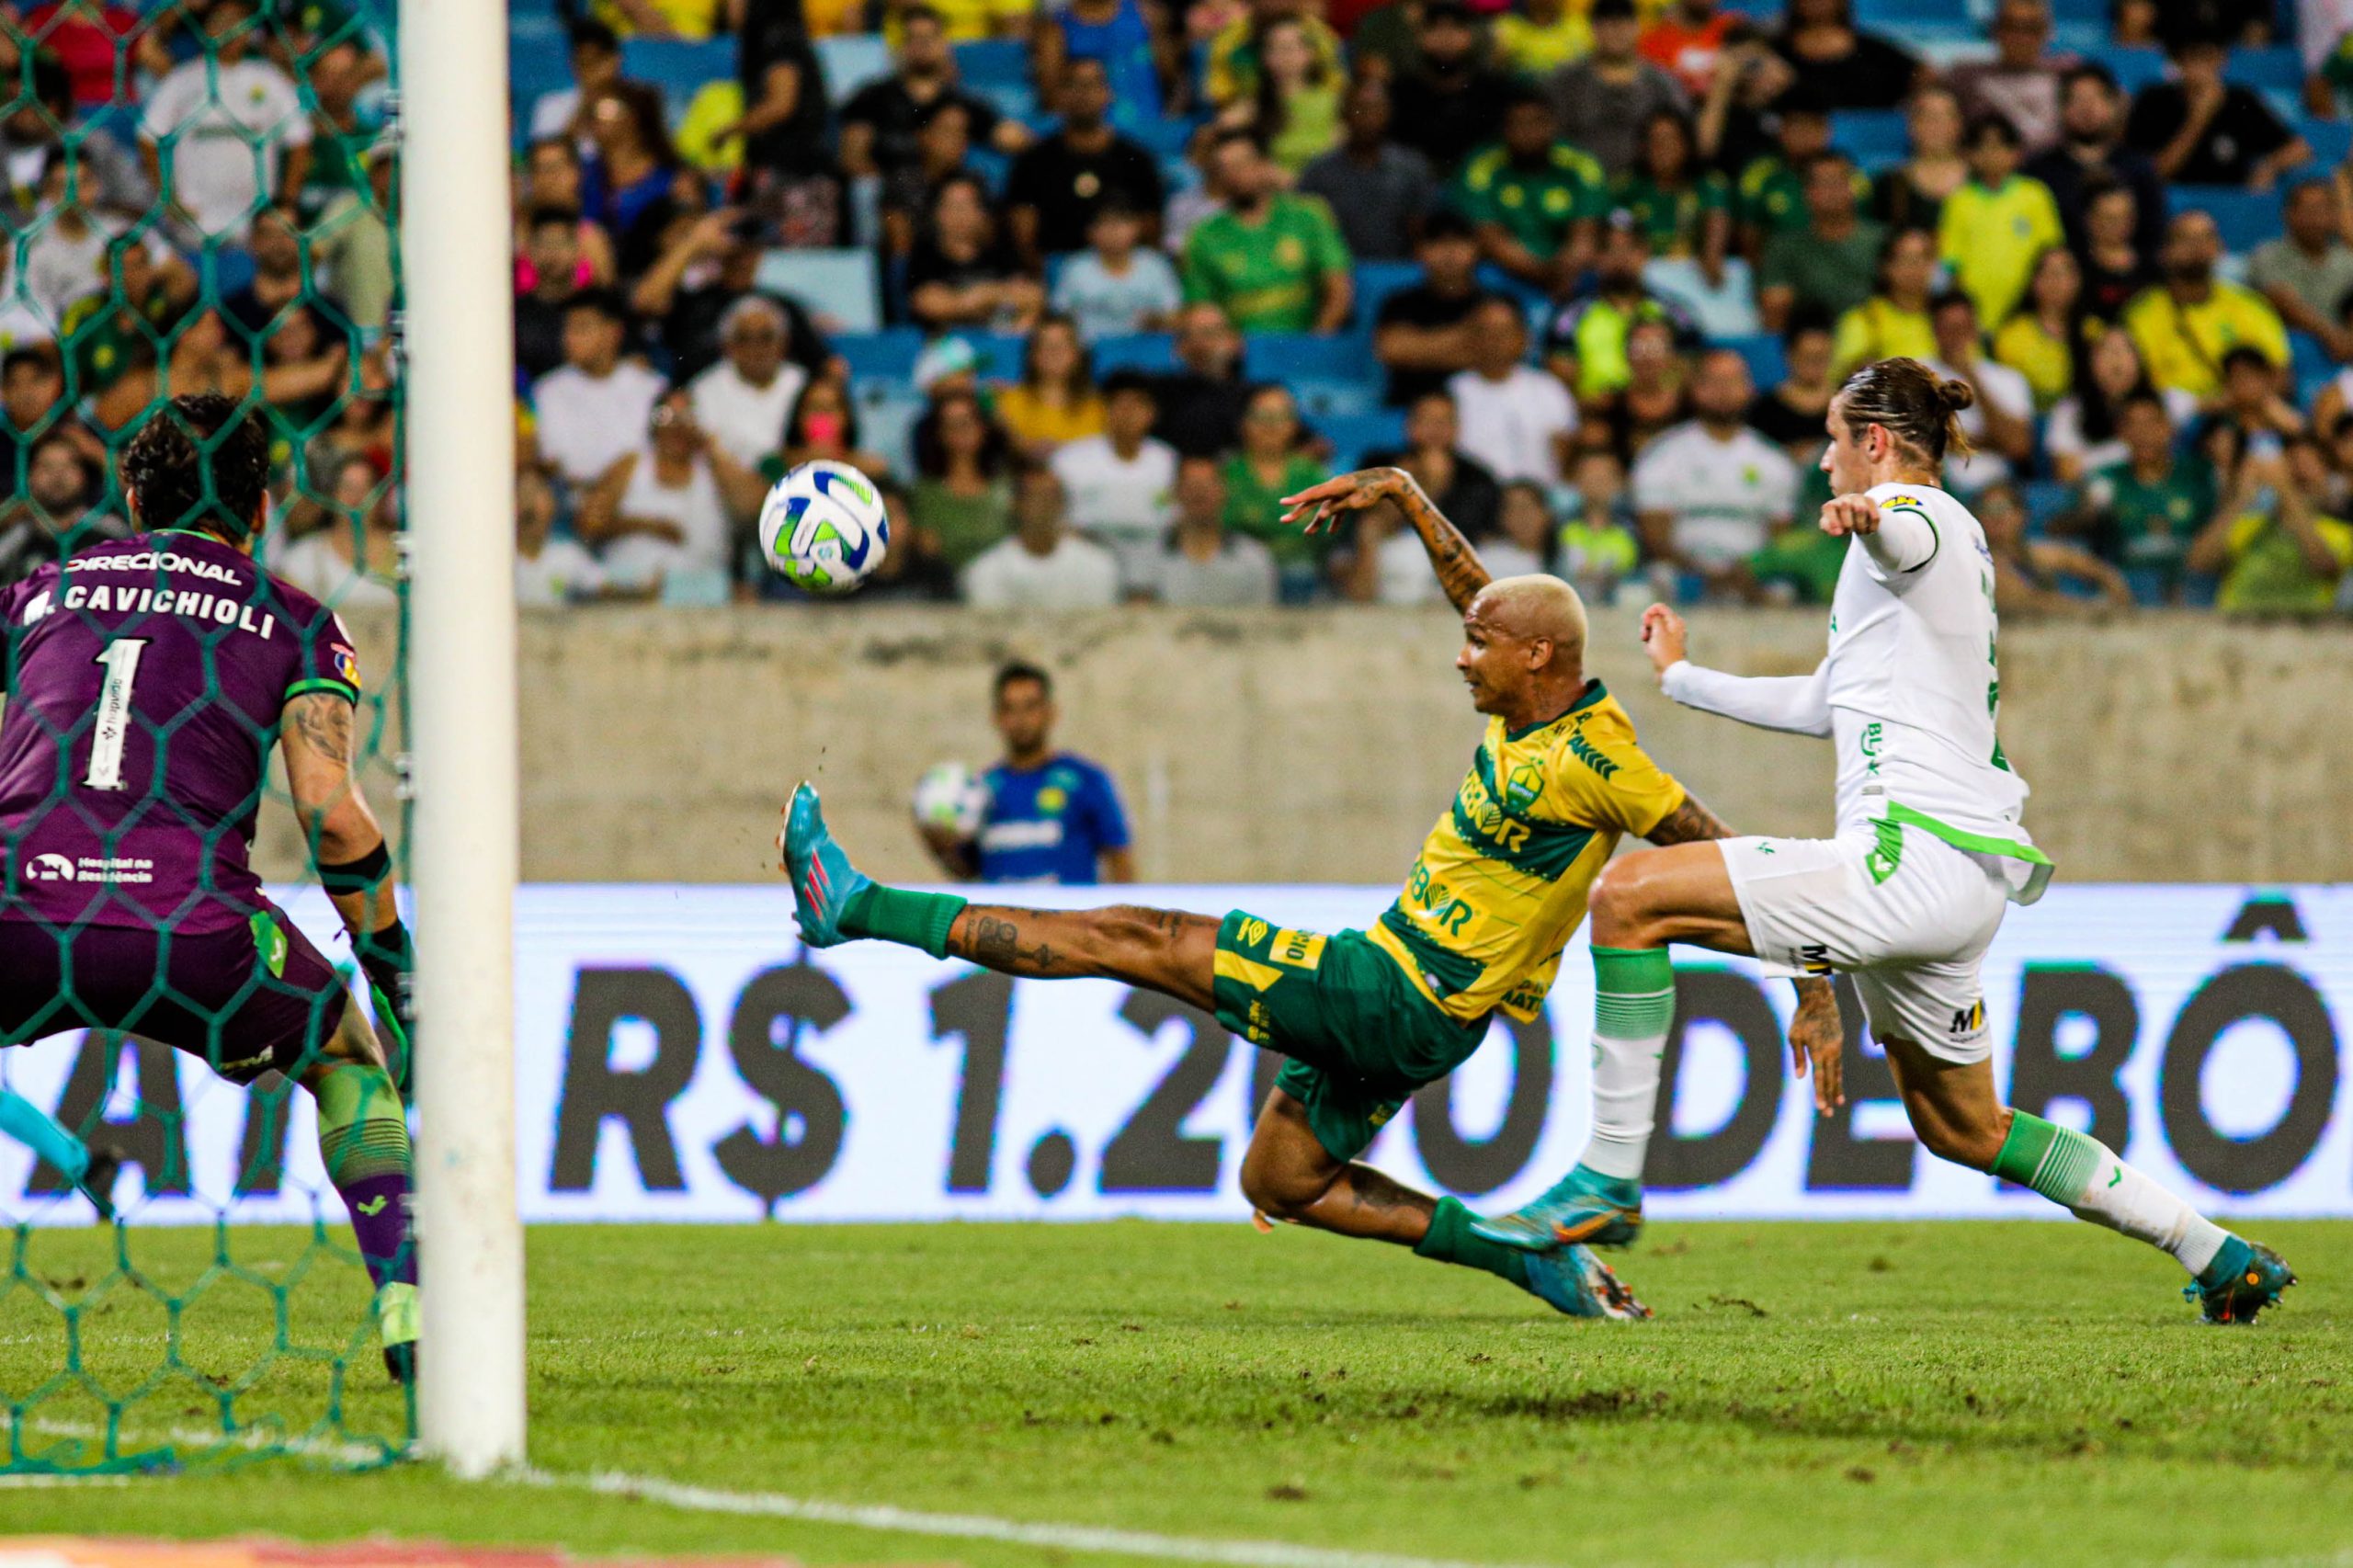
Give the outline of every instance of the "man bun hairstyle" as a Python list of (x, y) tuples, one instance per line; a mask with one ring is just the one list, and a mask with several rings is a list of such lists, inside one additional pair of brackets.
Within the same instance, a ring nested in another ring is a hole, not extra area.
[(180, 528), (200, 530), (236, 545), (249, 539), (264, 501), (270, 470), (270, 442), (262, 421), (243, 404), (219, 393), (178, 395), (154, 413), (131, 440), (120, 462), (120, 479), (131, 497), (136, 526), (143, 531)]
[(1940, 468), (1948, 455), (1967, 456), (1972, 449), (1958, 416), (1975, 403), (1975, 392), (1967, 381), (1942, 376), (1920, 360), (1896, 357), (1865, 365), (1849, 377), (1838, 393), (1850, 433), (1859, 437), (1873, 423), (1884, 427), (1894, 440), (1919, 455), (1931, 468)]

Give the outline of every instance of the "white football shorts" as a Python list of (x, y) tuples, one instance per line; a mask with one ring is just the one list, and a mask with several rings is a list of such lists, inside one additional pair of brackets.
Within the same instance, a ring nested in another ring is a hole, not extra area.
[(1966, 1064), (1985, 1059), (1992, 1048), (1980, 983), (1980, 964), (2006, 909), (2008, 885), (1996, 861), (1952, 846), (1926, 831), (1905, 827), (1813, 840), (1748, 836), (1718, 840), (1756, 955), (1767, 961), (1813, 973), (1843, 972), (1851, 975), (1875, 1039), (1904, 1039), (1941, 1060)]

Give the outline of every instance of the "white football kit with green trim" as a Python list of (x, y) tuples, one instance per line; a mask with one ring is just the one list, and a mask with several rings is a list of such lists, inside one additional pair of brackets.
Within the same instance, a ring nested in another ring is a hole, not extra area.
[(1993, 564), (1979, 523), (1959, 501), (1937, 487), (1885, 483), (1867, 493), (1880, 509), (1880, 530), (1851, 540), (1834, 598), (1827, 656), (1810, 677), (1743, 678), (1678, 662), (1665, 673), (1662, 688), (1675, 701), (1764, 727), (1831, 738), (1837, 748), (1836, 837), (1824, 840), (1733, 838), (1720, 843), (1757, 955), (1769, 962), (1815, 972), (1851, 972), (1876, 1036), (1905, 1039), (1942, 1059), (1974, 1062), (1991, 1051), (1977, 971), (2008, 903), (2039, 898), (2053, 869), (2018, 822), (2029, 790), (2003, 756), (1995, 729), (1999, 693)]

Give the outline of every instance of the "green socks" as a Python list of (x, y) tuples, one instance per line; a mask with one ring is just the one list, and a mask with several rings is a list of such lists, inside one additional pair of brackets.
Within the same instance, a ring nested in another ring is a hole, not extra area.
[(937, 958), (946, 958), (949, 933), (958, 915), (966, 907), (968, 901), (958, 895), (905, 891), (871, 883), (852, 895), (843, 906), (838, 926), (846, 937), (880, 939), (916, 948)]
[(1666, 949), (1625, 949), (1597, 946), (1591, 949), (1596, 977), (1596, 1020), (1593, 1038), (1593, 1129), (1581, 1164), (1599, 1175), (1638, 1184), (1643, 1173), (1658, 1096), (1664, 1050), (1675, 1014), (1674, 973)]
[(2232, 1238), (2180, 1199), (2091, 1137), (2013, 1108), (2009, 1131), (1991, 1167), (1995, 1176), (2018, 1184), (2070, 1209), (2077, 1218), (2109, 1228), (2166, 1251), (2201, 1281)]
[(2103, 1146), (2086, 1135), (2025, 1112), (2013, 1110), (2010, 1130), (1991, 1167), (1993, 1175), (2029, 1188), (2064, 1206), (2074, 1207), (2106, 1153)]
[(328, 1176), (339, 1188), (389, 1176), (407, 1176), (411, 1153), (404, 1105), (390, 1077), (381, 1067), (348, 1062), (330, 1068), (317, 1087), (318, 1144)]
[(1417, 1256), (1483, 1270), (1524, 1289), (1529, 1284), (1525, 1253), (1477, 1237), (1470, 1229), (1472, 1214), (1456, 1198), (1440, 1199), (1425, 1237), (1413, 1248)]

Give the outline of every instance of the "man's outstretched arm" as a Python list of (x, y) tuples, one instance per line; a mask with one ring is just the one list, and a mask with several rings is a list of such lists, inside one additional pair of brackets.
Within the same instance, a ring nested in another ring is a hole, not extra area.
[(1472, 545), (1428, 497), (1413, 477), (1398, 468), (1377, 468), (1345, 474), (1283, 499), (1286, 523), (1303, 523), (1308, 533), (1331, 524), (1341, 515), (1389, 502), (1419, 536), (1443, 589), (1458, 611), (1466, 609), (1474, 597), (1493, 580)]
[(1826, 661), (1809, 676), (1742, 677), (1692, 665), (1686, 656), (1687, 632), (1682, 618), (1667, 607), (1654, 604), (1643, 614), (1641, 634), (1665, 696), (1684, 706), (1735, 719), (1756, 727), (1827, 738), (1832, 734)]

